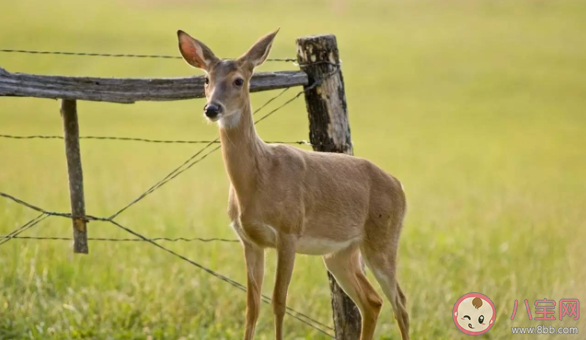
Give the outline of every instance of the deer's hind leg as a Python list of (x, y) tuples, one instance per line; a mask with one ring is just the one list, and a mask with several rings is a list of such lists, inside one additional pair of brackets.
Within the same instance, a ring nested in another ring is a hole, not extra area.
[(371, 285), (362, 271), (360, 249), (356, 246), (350, 246), (350, 247), (334, 254), (324, 256), (324, 261), (327, 268), (334, 276), (337, 282), (350, 298), (356, 303), (361, 313), (362, 319), (362, 323), (360, 340), (370, 340), (373, 338), (376, 325), (382, 304), (382, 299)]
[(388, 247), (386, 246), (380, 249), (372, 245), (366, 244), (362, 246), (362, 251), (365, 257), (366, 263), (373, 273), (377, 281), (380, 285), (385, 295), (391, 303), (403, 340), (409, 340), (409, 316), (406, 307), (406, 298), (397, 281), (396, 276), (396, 242), (388, 242), (395, 245)]

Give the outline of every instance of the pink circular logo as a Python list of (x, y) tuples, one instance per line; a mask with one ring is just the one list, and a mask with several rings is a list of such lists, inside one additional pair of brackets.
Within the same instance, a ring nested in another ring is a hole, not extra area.
[(485, 295), (478, 293), (468, 293), (459, 298), (455, 304), (453, 310), (453, 319), (457, 328), (464, 333), (470, 335), (479, 335), (488, 332), (494, 324), (494, 321), (496, 317), (496, 310), (492, 301)]

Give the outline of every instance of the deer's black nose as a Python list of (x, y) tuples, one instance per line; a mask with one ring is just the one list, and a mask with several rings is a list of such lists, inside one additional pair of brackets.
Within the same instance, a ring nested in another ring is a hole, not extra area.
[(221, 112), (221, 108), (219, 105), (212, 103), (208, 104), (204, 107), (204, 114), (209, 118), (214, 118)]

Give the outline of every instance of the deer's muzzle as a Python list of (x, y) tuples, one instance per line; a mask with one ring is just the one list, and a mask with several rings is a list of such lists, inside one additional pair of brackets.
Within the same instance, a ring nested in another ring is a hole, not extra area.
[(222, 110), (220, 105), (212, 103), (208, 104), (204, 107), (204, 112), (205, 116), (211, 119), (215, 119), (220, 114)]

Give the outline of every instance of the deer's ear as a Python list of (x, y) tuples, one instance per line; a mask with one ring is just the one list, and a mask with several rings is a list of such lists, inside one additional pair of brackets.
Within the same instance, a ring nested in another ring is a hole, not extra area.
[(214, 64), (219, 60), (210, 49), (204, 44), (196, 39), (193, 38), (188, 34), (180, 30), (177, 32), (180, 51), (185, 61), (192, 66), (208, 71), (209, 71)]
[(242, 63), (248, 63), (254, 68), (260, 65), (265, 61), (269, 54), (273, 41), (279, 30), (279, 29), (273, 32), (268, 34), (261, 38), (243, 55), (237, 60)]

